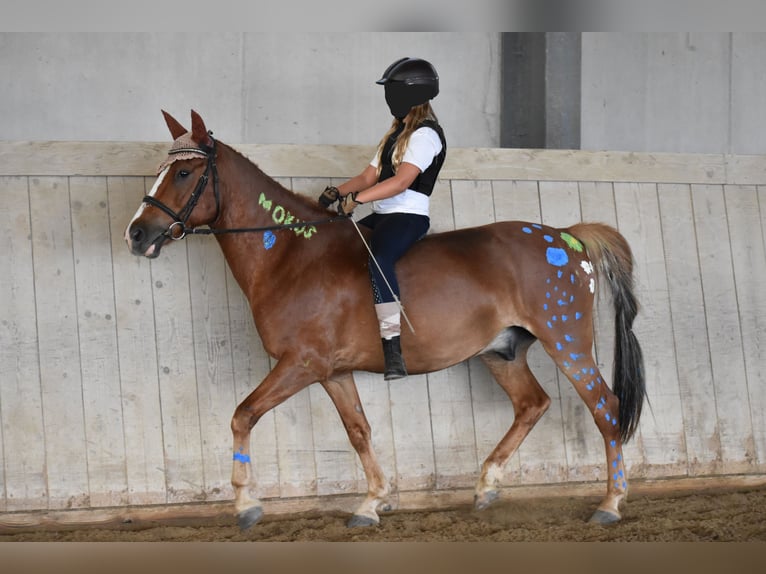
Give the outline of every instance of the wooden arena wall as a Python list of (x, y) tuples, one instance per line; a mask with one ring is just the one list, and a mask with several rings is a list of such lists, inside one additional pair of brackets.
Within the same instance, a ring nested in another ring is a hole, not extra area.
[[(232, 499), (230, 418), (237, 403), (257, 385), (272, 365), (255, 333), (246, 301), (231, 276), (214, 239), (198, 236), (168, 247), (153, 261), (129, 255), (122, 235), (169, 144), (149, 142), (0, 142), (0, 518), (19, 512), (111, 508)], [(601, 221), (617, 226), (633, 247), (641, 311), (634, 327), (645, 354), (649, 400), (637, 436), (625, 449), (629, 475), (636, 480), (764, 474), (766, 467), (766, 158), (758, 156), (699, 155), (493, 149), (452, 149), (432, 198), (432, 229), (438, 231), (515, 218), (565, 227), (578, 221)], [(482, 461), (513, 422), (511, 404), (479, 361), (471, 360), (440, 372), (387, 383), (378, 374), (356, 374), (382, 466), (400, 494), (464, 491), (467, 503)], [(316, 384), (261, 418), (252, 436), (254, 478), (265, 505), (291, 499), (296, 510), (312, 508), (318, 495), (358, 494), (366, 489), (363, 473), (330, 400)], [(506, 486), (604, 482), (607, 476), (603, 444), (589, 412), (538, 345), (533, 346), (530, 364), (553, 401), (550, 409), (508, 465)], [(363, 168), (373, 149), (361, 146), (238, 145), (239, 149), (284, 185), (311, 196)], [(613, 313), (606, 297), (597, 313), (597, 361), (611, 381)]]

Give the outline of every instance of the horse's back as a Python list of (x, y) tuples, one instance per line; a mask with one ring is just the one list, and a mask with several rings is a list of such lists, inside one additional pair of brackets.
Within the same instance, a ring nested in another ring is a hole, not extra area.
[(454, 279), (458, 276), (468, 276), (483, 283), (491, 283), (496, 280), (506, 282), (517, 280), (522, 274), (536, 269), (540, 260), (547, 265), (548, 249), (562, 243), (562, 236), (569, 237), (565, 230), (523, 221), (502, 221), (484, 225), (430, 234), (417, 243), (403, 259), (401, 264), (403, 276), (420, 275), (426, 271), (429, 277), (435, 275)]

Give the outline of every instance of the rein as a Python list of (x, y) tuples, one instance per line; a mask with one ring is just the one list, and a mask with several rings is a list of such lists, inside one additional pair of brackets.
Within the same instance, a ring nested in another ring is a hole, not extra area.
[(328, 218), (310, 221), (304, 221), (288, 224), (279, 224), (270, 226), (246, 228), (230, 228), (226, 229), (204, 228), (198, 228), (188, 229), (184, 227), (183, 231), (185, 235), (212, 235), (255, 232), (262, 232), (274, 230), (298, 228), (310, 225), (316, 225), (348, 219), (348, 216), (334, 216)]
[(213, 190), (216, 208), (216, 214), (213, 222), (217, 221), (220, 216), (220, 202), (219, 181), (215, 158), (216, 143), (212, 136), (212, 132), (208, 132), (212, 143), (207, 149), (199, 148), (183, 148), (170, 151), (170, 154), (193, 152), (207, 157), (207, 165), (194, 190), (184, 207), (177, 213), (164, 203), (149, 195), (145, 195), (142, 202), (158, 208), (171, 217), (173, 221), (163, 235), (175, 241), (179, 241), (190, 235), (212, 235), (242, 233), (261, 232), (284, 229), (289, 229), (333, 222), (348, 219), (348, 216), (335, 216), (319, 220), (258, 227), (219, 229), (209, 227), (205, 228), (187, 228), (186, 224), (207, 185), (211, 170), (213, 175)]

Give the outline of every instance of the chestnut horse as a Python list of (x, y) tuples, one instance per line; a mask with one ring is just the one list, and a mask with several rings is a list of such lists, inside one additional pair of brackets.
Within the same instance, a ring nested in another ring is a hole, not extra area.
[[(604, 440), (608, 467), (607, 494), (590, 520), (600, 523), (617, 522), (628, 487), (621, 447), (636, 430), (645, 397), (643, 361), (640, 346), (631, 329), (638, 308), (632, 281), (632, 254), (628, 243), (614, 228), (598, 223), (579, 223), (563, 230), (527, 222), (510, 221), (428, 235), (414, 245), (397, 265), (402, 300), (414, 329), (401, 332), (403, 353), (410, 374), (434, 372), (479, 355), (512, 402), (515, 416), (508, 431), (483, 463), (475, 490), (475, 508), (483, 509), (497, 498), (505, 465), (551, 402), (525, 360), (528, 348), (538, 339), (588, 407)], [(155, 258), (167, 242), (195, 233), (214, 233), (236, 280), (249, 301), (257, 331), (276, 365), (255, 390), (238, 405), (232, 417), (235, 508), (241, 529), (249, 528), (262, 517), (261, 501), (251, 498), (250, 432), (263, 414), (314, 382), (320, 382), (333, 401), (364, 468), (369, 492), (349, 521), (349, 526), (379, 524), (378, 509), (385, 508), (389, 486), (372, 448), (371, 432), (354, 383), (353, 370), (382, 373), (384, 364), (368, 271), (368, 254), (352, 222), (320, 207), (318, 203), (284, 188), (236, 150), (214, 139), (199, 115), (193, 111), (191, 132), (163, 111), (174, 143), (153, 187), (127, 227), (125, 237), (132, 254)], [(611, 388), (603, 381), (592, 353), (594, 292), (599, 275), (610, 288), (615, 310), (614, 380)]]

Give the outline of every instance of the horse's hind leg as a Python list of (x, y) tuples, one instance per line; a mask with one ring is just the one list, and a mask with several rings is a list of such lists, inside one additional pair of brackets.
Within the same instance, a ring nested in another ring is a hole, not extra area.
[(515, 358), (509, 361), (495, 353), (480, 355), (495, 379), (505, 391), (512, 402), (515, 414), (513, 423), (508, 431), (483, 463), (481, 474), (476, 486), (474, 507), (481, 511), (498, 498), (498, 487), (505, 467), (508, 461), (531, 430), (550, 405), (550, 399), (531, 372), (527, 363), (527, 349), (533, 340), (532, 338), (525, 347), (517, 349)]
[(621, 521), (619, 507), (627, 494), (628, 486), (622, 451), (622, 442), (620, 438), (620, 428), (617, 416), (619, 409), (619, 401), (604, 381), (592, 355), (590, 345), (577, 347), (568, 344), (563, 350), (552, 349), (543, 343), (546, 349), (572, 384), (590, 411), (605, 443), (608, 468), (607, 494), (591, 518), (590, 522), (605, 524)]
[(375, 455), (371, 440), (371, 430), (363, 410), (356, 386), (351, 373), (335, 375), (328, 380), (321, 383), (335, 405), (347, 432), (351, 443), (358, 455), (364, 470), (368, 488), (367, 497), (355, 511), (348, 523), (348, 527), (377, 525), (380, 521), (377, 512), (379, 506), (384, 503), (389, 493), (388, 483)]

